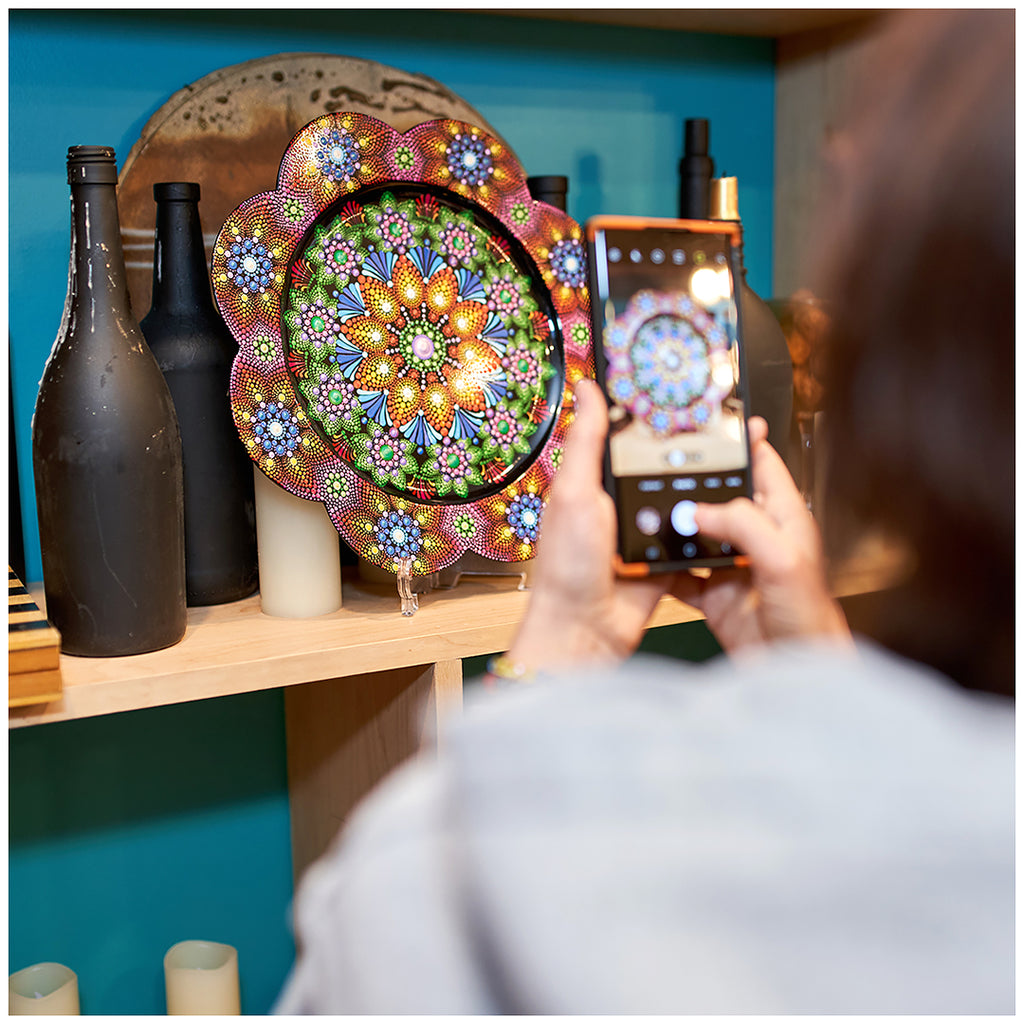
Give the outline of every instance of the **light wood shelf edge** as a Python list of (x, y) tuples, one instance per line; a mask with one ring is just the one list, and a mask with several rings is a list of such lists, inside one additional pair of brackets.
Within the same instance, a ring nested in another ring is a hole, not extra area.
[[(400, 614), (396, 592), (346, 576), (341, 611), (314, 619), (290, 620), (262, 615), (258, 594), (234, 604), (190, 609), (186, 635), (180, 643), (162, 651), (122, 658), (96, 659), (61, 655), (62, 697), (51, 703), (9, 708), (9, 727), (17, 728), (332, 679), (391, 671), (490, 654), (508, 648), (530, 594), (517, 590), (514, 579), (488, 578), (463, 582), (451, 591), (436, 590), (420, 596), (420, 610), (408, 619)], [(880, 571), (877, 551), (838, 577), (836, 594), (864, 593), (884, 587), (888, 573)], [(700, 620), (702, 613), (670, 596), (660, 601), (651, 620), (651, 628)]]

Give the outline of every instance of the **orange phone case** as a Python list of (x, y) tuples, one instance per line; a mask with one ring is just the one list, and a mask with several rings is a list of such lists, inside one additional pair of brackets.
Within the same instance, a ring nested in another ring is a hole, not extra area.
[[(729, 236), (734, 247), (742, 243), (742, 231), (739, 223), (727, 221), (673, 218), (659, 218), (624, 215), (595, 215), (585, 223), (585, 236), (588, 242), (594, 242), (598, 230), (618, 229), (633, 230), (655, 227), (684, 229), (694, 233), (703, 233)], [(644, 578), (652, 574), (652, 566), (656, 563), (640, 562), (625, 562), (617, 552), (613, 558), (613, 569), (618, 576), (626, 578)], [(750, 558), (744, 555), (733, 555), (729, 564), (738, 567), (750, 566)], [(660, 571), (671, 571), (666, 563), (657, 563)], [(687, 568), (681, 564), (676, 568)]]

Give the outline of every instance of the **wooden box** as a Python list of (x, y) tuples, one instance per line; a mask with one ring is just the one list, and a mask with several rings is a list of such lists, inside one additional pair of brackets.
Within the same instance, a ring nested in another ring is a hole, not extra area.
[(50, 624), (21, 581), (9, 566), (9, 707), (46, 703), (60, 699), (62, 691), (62, 681), (60, 665), (60, 636), (57, 630)]

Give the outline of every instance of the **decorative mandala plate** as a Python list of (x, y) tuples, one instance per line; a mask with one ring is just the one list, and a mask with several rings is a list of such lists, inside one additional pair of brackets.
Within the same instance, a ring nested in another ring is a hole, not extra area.
[(265, 474), (294, 495), (323, 502), (341, 535), (366, 560), (395, 572), (399, 559), (411, 557), (414, 574), (426, 575), (447, 566), (468, 550), (505, 562), (532, 558), (549, 484), (560, 461), (576, 380), (594, 374), (582, 231), (565, 213), (530, 198), (523, 169), (504, 145), (481, 129), (456, 120), (429, 121), (403, 134), (366, 114), (336, 113), (318, 118), (299, 131), (283, 156), (276, 190), (245, 200), (224, 223), (214, 248), (212, 274), (218, 307), (239, 345), (229, 388), (234, 420), (250, 456)]

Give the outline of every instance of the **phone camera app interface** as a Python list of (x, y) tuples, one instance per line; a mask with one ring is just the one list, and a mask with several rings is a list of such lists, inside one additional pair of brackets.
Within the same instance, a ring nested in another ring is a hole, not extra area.
[(745, 493), (747, 473), (745, 414), (739, 386), (739, 355), (736, 340), (736, 313), (728, 238), (718, 235), (647, 227), (640, 231), (605, 231), (596, 237), (599, 295), (604, 314), (603, 346), (605, 387), (610, 401), (610, 459), (619, 494), (622, 553), (625, 560), (684, 560), (719, 557), (730, 553), (698, 536), (694, 515), (698, 501), (721, 501)]

